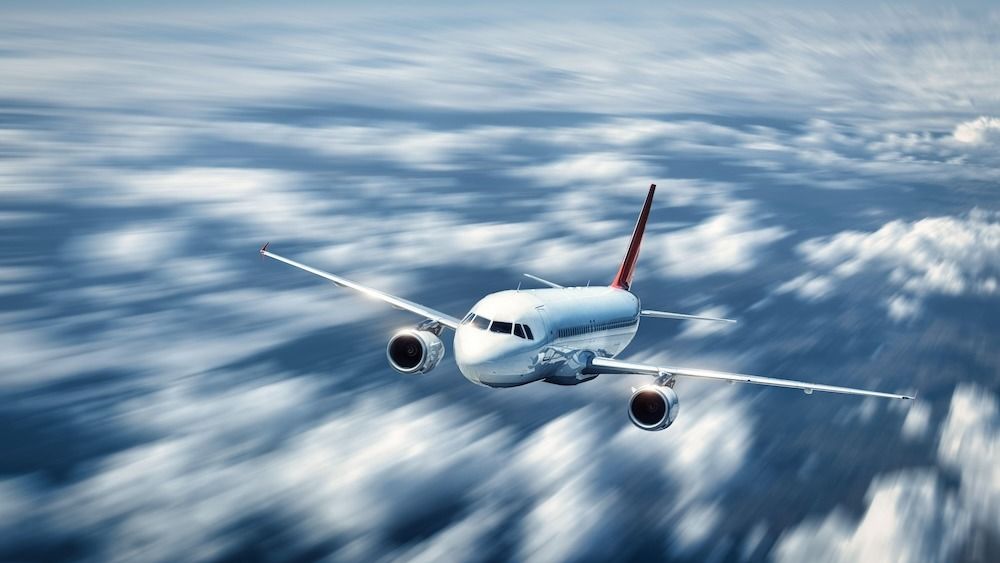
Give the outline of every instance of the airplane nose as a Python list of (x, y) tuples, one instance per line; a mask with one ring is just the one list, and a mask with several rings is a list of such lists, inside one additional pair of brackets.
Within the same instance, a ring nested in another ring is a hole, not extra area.
[(456, 333), (455, 344), (455, 357), (461, 368), (479, 376), (488, 374), (498, 369), (498, 365), (508, 352), (506, 347), (492, 340), (491, 336), (481, 331), (460, 327)]
[(456, 357), (463, 363), (477, 365), (489, 363), (495, 360), (501, 353), (498, 347), (482, 335), (461, 331), (463, 332), (456, 335)]

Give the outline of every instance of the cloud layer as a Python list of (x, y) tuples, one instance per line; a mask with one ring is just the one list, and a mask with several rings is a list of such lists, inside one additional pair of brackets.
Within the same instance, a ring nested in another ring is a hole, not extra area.
[[(0, 29), (0, 109), (0, 220), (5, 251), (0, 259), (0, 429), (0, 558), (112, 560), (240, 559), (425, 560), (759, 559), (848, 558), (946, 559), (976, 543), (995, 521), (996, 401), (989, 392), (994, 324), (946, 309), (921, 325), (932, 299), (954, 306), (996, 295), (998, 86), (996, 14), (887, 10), (835, 16), (817, 11), (630, 8), (614, 15), (528, 7), (463, 15), (435, 5), (416, 11), (301, 6), (299, 10), (204, 10), (197, 17), (168, 8), (53, 12), (11, 8)], [(570, 390), (541, 384), (496, 393), (466, 384), (449, 361), (427, 378), (400, 378), (384, 364), (386, 336), (416, 321), (255, 256), (265, 240), (283, 253), (459, 316), (486, 292), (515, 287), (524, 271), (568, 284), (607, 283), (622, 255), (646, 186), (659, 186), (635, 287), (649, 307), (740, 318), (736, 326), (646, 321), (628, 357), (880, 388), (926, 384), (921, 404), (909, 411), (836, 398), (680, 381), (683, 414), (668, 432), (648, 435), (629, 426), (623, 410), (629, 389), (646, 379), (605, 377)], [(880, 307), (907, 323), (890, 326), (869, 312)]]
[(799, 251), (813, 270), (779, 286), (778, 292), (793, 292), (805, 300), (814, 301), (858, 286), (854, 281), (859, 277), (877, 276), (883, 279), (879, 294), (886, 295), (884, 303), (890, 316), (896, 319), (907, 318), (919, 313), (921, 301), (931, 295), (959, 296), (964, 295), (990, 296), (997, 292), (1000, 272), (1000, 223), (993, 214), (976, 210), (963, 217), (934, 217), (911, 222), (891, 221), (873, 233), (843, 232), (829, 238), (808, 240), (799, 246)]

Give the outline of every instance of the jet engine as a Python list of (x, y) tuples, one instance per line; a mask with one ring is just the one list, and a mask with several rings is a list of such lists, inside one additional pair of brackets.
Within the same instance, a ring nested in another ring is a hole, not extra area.
[(629, 417), (632, 423), (641, 429), (649, 431), (658, 431), (669, 427), (675, 420), (679, 411), (679, 403), (677, 395), (671, 387), (657, 385), (646, 385), (635, 390), (629, 401), (628, 408)]
[(429, 372), (436, 367), (444, 356), (445, 350), (444, 345), (437, 335), (429, 331), (413, 329), (404, 329), (393, 335), (387, 346), (387, 357), (390, 364), (395, 370), (405, 374), (421, 374)]

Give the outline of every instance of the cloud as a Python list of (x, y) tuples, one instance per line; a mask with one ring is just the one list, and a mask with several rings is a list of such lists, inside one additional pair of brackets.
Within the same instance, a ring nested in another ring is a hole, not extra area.
[(662, 276), (687, 279), (723, 273), (732, 274), (746, 272), (755, 266), (768, 245), (787, 236), (789, 232), (780, 226), (758, 227), (752, 216), (754, 207), (748, 202), (734, 202), (718, 214), (692, 227), (658, 235), (647, 235), (644, 240), (643, 257), (655, 261)]
[(544, 186), (570, 186), (588, 183), (625, 186), (641, 186), (653, 179), (653, 169), (636, 158), (608, 152), (601, 152), (570, 156), (550, 163), (525, 167), (515, 171), (515, 175), (528, 178)]
[(811, 239), (800, 244), (797, 249), (813, 270), (779, 286), (778, 293), (792, 292), (804, 300), (813, 301), (856, 289), (856, 280), (867, 280), (877, 277), (883, 278), (885, 285), (891, 292), (879, 291), (891, 317), (898, 320), (910, 318), (918, 314), (925, 298), (931, 296), (993, 295), (997, 292), (1000, 273), (1000, 224), (991, 213), (975, 210), (962, 217), (949, 216), (928, 218), (910, 222), (892, 221), (873, 232), (845, 231), (830, 237)]
[(829, 277), (823, 275), (809, 274), (801, 274), (795, 278), (778, 286), (776, 293), (794, 293), (804, 300), (809, 301), (819, 301), (833, 294), (835, 287), (835, 281)]
[(930, 406), (921, 401), (908, 406), (907, 413), (902, 428), (902, 433), (904, 437), (910, 440), (917, 440), (923, 438), (929, 429), (931, 412)]
[(168, 258), (178, 253), (179, 247), (183, 242), (183, 232), (170, 224), (153, 225), (147, 223), (128, 226), (121, 229), (92, 235), (72, 245), (72, 257), (80, 262), (94, 275), (101, 275), (134, 272), (142, 272), (154, 270)]
[[(978, 529), (990, 534), (1000, 533), (998, 506), (1000, 490), (996, 476), (1000, 460), (1000, 410), (995, 396), (979, 386), (963, 383), (956, 388), (951, 399), (948, 415), (940, 431), (937, 460), (942, 467), (958, 472), (959, 484), (957, 491), (946, 486), (935, 469), (916, 469), (899, 471), (875, 480), (869, 487), (866, 511), (858, 521), (838, 509), (820, 519), (810, 520), (783, 534), (773, 551), (778, 561), (800, 561), (804, 559), (823, 561), (889, 560), (896, 561), (951, 561)], [(918, 402), (910, 410), (904, 423), (903, 434), (912, 440), (926, 432), (930, 410)]]
[[(662, 220), (648, 234), (638, 275), (692, 280), (782, 264), (771, 246), (797, 229), (779, 210), (797, 203), (802, 187), (873, 189), (905, 182), (988, 182), (996, 177), (997, 77), (981, 68), (997, 51), (992, 19), (905, 11), (882, 17), (829, 18), (815, 11), (639, 11), (617, 17), (451, 17), (428, 23), (430, 8), (393, 14), (330, 7), (313, 18), (266, 9), (206, 12), (195, 24), (183, 13), (88, 11), (64, 18), (21, 10), (0, 22), (0, 72), (19, 79), (0, 82), (2, 220), (15, 242), (0, 261), (4, 300), (0, 392), (35, 438), (11, 451), (11, 473), (33, 474), (0, 482), (0, 558), (20, 558), (35, 545), (69, 545), (99, 560), (238, 558), (249, 549), (279, 558), (407, 559), (619, 556), (623, 554), (699, 555), (734, 540), (735, 515), (748, 508), (742, 478), (768, 408), (752, 409), (733, 390), (680, 383), (684, 412), (668, 433), (648, 434), (630, 427), (603, 379), (578, 389), (531, 388), (496, 394), (438, 379), (394, 380), (381, 358), (387, 311), (276, 264), (258, 262), (252, 251), (269, 238), (276, 250), (408, 297), (464, 303), (484, 286), (524, 269), (573, 284), (597, 270), (612, 274), (640, 202), (630, 194), (657, 181)], [(952, 416), (942, 444), (976, 460), (966, 467), (950, 452), (940, 462), (962, 475), (962, 496), (952, 498), (929, 476), (907, 486), (878, 482), (864, 530), (898, 513), (900, 534), (920, 527), (901, 522), (910, 497), (918, 513), (989, 488), (993, 413), (980, 403), (958, 403), (983, 415), (968, 421)], [(991, 230), (968, 243), (987, 254), (937, 247), (915, 265), (883, 248), (861, 264), (886, 276), (895, 294), (879, 296), (897, 319), (914, 317), (927, 295), (945, 294), (956, 279), (964, 293), (994, 295), (993, 271), (969, 266), (989, 257)], [(784, 289), (818, 301), (860, 277), (821, 260)], [(931, 421), (915, 409), (902, 425), (905, 436), (933, 436)], [(855, 521), (834, 522), (828, 540), (854, 541)], [(690, 323), (676, 344), (681, 355), (692, 336), (716, 325)], [(32, 457), (53, 435), (66, 455)], [(960, 241), (968, 226), (921, 235)], [(762, 464), (785, 459), (788, 449), (761, 450)], [(751, 286), (726, 278), (736, 300)], [(958, 268), (929, 273), (942, 258)], [(794, 484), (812, 491), (823, 475)], [(764, 541), (755, 525), (747, 550)]]
[(953, 394), (947, 418), (943, 424), (938, 449), (938, 459), (942, 464), (959, 472), (961, 479), (961, 495), (969, 513), (975, 515), (981, 522), (992, 527), (993, 533), (1000, 533), (1000, 480), (997, 475), (1000, 464), (1000, 413), (996, 396), (987, 390), (976, 385), (965, 383), (959, 385)]
[(988, 145), (995, 145), (1000, 144), (1000, 119), (993, 117), (982, 116), (974, 120), (962, 122), (956, 126), (952, 134), (953, 139), (960, 143), (977, 146)]
[(222, 138), (236, 142), (250, 140), (256, 143), (311, 151), (318, 155), (353, 160), (362, 160), (423, 171), (453, 171), (475, 168), (493, 156), (503, 154), (506, 143), (527, 137), (528, 133), (521, 128), (492, 126), (476, 127), (444, 131), (429, 129), (420, 124), (401, 121), (384, 121), (364, 124), (345, 120), (304, 126), (259, 122), (227, 122), (208, 129)]
[[(290, 379), (260, 387), (250, 383), (216, 397), (194, 397), (197, 408), (185, 408), (175, 401), (144, 400), (156, 410), (158, 421), (147, 421), (135, 410), (135, 424), (161, 434), (164, 439), (105, 458), (83, 479), (61, 490), (50, 506), (58, 534), (96, 538), (102, 560), (169, 560), (177, 557), (216, 558), (233, 552), (244, 539), (228, 530), (238, 523), (259, 519), (299, 530), (274, 552), (290, 554), (337, 536), (346, 540), (344, 552), (375, 557), (386, 552), (385, 537), (396, 527), (416, 522), (436, 506), (451, 503), (497, 466), (508, 435), (490, 430), (490, 421), (467, 419), (468, 414), (433, 403), (401, 402), (399, 395), (370, 395), (317, 425), (302, 419), (303, 408), (317, 414), (319, 405), (308, 397), (309, 381)], [(455, 542), (460, 534), (453, 529), (439, 541)], [(388, 401), (400, 408), (385, 410)]]
[(956, 553), (971, 525), (970, 518), (955, 498), (950, 495), (933, 471), (912, 470), (876, 480), (868, 491), (868, 506), (860, 519), (856, 521), (843, 512), (836, 511), (817, 521), (809, 521), (782, 535), (773, 552), (775, 561), (814, 561), (826, 563), (862, 561), (895, 561), (900, 562), (949, 561)]
[[(45, 541), (87, 539), (91, 555), (108, 561), (223, 558), (239, 552), (245, 536), (288, 530), (267, 552), (278, 555), (326, 553), (342, 559), (400, 557), (431, 560), (443, 552), (482, 557), (497, 548), (494, 540), (515, 522), (514, 551), (526, 558), (573, 558), (618, 554), (636, 539), (674, 534), (689, 549), (709, 539), (719, 510), (712, 499), (741, 468), (752, 429), (743, 405), (725, 388), (692, 402), (683, 433), (667, 439), (624, 426), (608, 435), (593, 408), (578, 409), (549, 421), (521, 437), (473, 407), (432, 398), (413, 400), (398, 388), (365, 388), (352, 396), (326, 397), (322, 375), (288, 378), (259, 369), (257, 378), (240, 371), (217, 371), (214, 377), (237, 382), (219, 386), (193, 378), (180, 379), (160, 392), (135, 397), (115, 409), (133, 429), (153, 439), (91, 462), (79, 478), (42, 493), (23, 482), (3, 481), (0, 511), (39, 516), (44, 524)], [(667, 487), (678, 491), (668, 519), (649, 520), (632, 509), (643, 494)], [(17, 529), (19, 541), (39, 537), (40, 529)], [(646, 474), (645, 483), (630, 483), (624, 476)], [(707, 473), (705, 482), (689, 479), (695, 470)]]

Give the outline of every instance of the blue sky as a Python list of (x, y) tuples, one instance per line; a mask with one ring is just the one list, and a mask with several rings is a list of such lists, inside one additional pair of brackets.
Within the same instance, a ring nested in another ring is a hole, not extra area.
[[(909, 561), (990, 560), (998, 540), (1000, 427), (996, 307), (1000, 265), (1000, 105), (998, 11), (980, 7), (867, 7), (849, 11), (775, 5), (735, 8), (722, 3), (659, 7), (487, 10), (320, 7), (152, 11), (148, 4), (71, 11), (12, 7), (0, 26), (0, 295), (0, 444), (0, 558), (34, 560), (221, 560), (246, 558), (360, 560), (644, 560)], [(631, 427), (624, 412), (629, 388), (644, 379), (603, 377), (573, 389), (542, 384), (498, 392), (469, 385), (449, 361), (421, 379), (397, 375), (384, 362), (388, 335), (415, 320), (255, 256), (260, 245), (461, 317), (486, 292), (516, 287), (525, 271), (565, 284), (605, 283), (613, 276), (647, 185), (660, 185), (634, 288), (647, 307), (738, 317), (735, 327), (647, 320), (624, 357), (918, 393), (914, 406), (686, 381), (679, 384), (681, 416), (667, 432), (648, 434)]]

